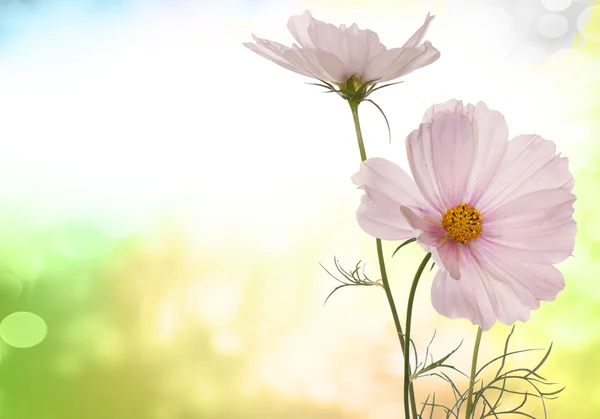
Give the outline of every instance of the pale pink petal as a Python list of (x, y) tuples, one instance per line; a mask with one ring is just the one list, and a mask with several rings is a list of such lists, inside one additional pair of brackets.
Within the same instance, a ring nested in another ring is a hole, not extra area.
[(308, 29), (308, 34), (312, 42), (316, 49), (326, 52), (334, 56), (346, 66), (348, 63), (348, 41), (345, 34), (345, 25), (343, 30), (330, 23), (319, 22), (311, 25)]
[(429, 210), (428, 206), (421, 196), (414, 182), (402, 168), (387, 160), (380, 158), (371, 158), (362, 163), (359, 171), (352, 177), (352, 181), (360, 188), (365, 191), (361, 204), (357, 212), (357, 219), (360, 226), (369, 234), (380, 239), (391, 240), (411, 239), (413, 230), (402, 215), (400, 211), (401, 205), (407, 205), (422, 214)]
[(408, 74), (416, 70), (427, 66), (439, 59), (440, 53), (436, 48), (432, 46), (430, 42), (426, 42), (418, 48), (408, 50), (389, 66), (388, 70), (384, 74), (379, 81), (380, 83), (396, 79)]
[(434, 115), (433, 123), (421, 124), (419, 129), (414, 131), (408, 136), (406, 141), (409, 164), (417, 185), (425, 198), (440, 214), (444, 214), (448, 209), (464, 202), (463, 201), (475, 149), (473, 128), (468, 118), (463, 115), (442, 113)]
[(259, 38), (252, 35), (257, 44), (249, 42), (242, 44), (252, 51), (273, 62), (287, 69), (302, 75), (310, 77), (314, 77), (313, 73), (302, 67), (290, 62), (283, 57), (283, 52), (290, 50), (290, 48), (276, 42)]
[[(400, 211), (411, 227), (414, 233), (411, 237), (416, 237), (418, 241), (427, 246), (430, 246), (425, 250), (429, 251), (431, 247), (435, 248), (441, 245), (446, 237), (446, 232), (441, 226), (441, 221), (438, 214), (424, 212), (424, 215), (419, 215), (409, 207), (405, 206), (401, 206)], [(439, 218), (436, 220), (436, 216)]]
[(352, 75), (356, 74), (361, 78), (363, 82), (372, 81), (366, 78), (364, 73), (367, 65), (370, 59), (380, 53), (386, 50), (385, 46), (380, 42), (377, 34), (369, 30), (360, 30), (356, 24), (353, 24), (344, 32), (347, 46), (346, 50), (348, 55), (344, 59), (348, 72)]
[(532, 264), (519, 261), (511, 258), (507, 255), (502, 253), (498, 253), (496, 248), (488, 246), (485, 241), (477, 241), (474, 246), (471, 246), (478, 259), (495, 278), (499, 281), (506, 282), (510, 282), (516, 291), (515, 293), (522, 303), (531, 309), (535, 309), (539, 307), (539, 301), (553, 301), (559, 292), (564, 289), (565, 283), (564, 278), (560, 271), (552, 265), (547, 264)]
[(465, 260), (472, 265), (474, 274), (478, 275), (486, 291), (486, 296), (494, 312), (497, 319), (504, 324), (510, 325), (519, 320), (524, 322), (528, 320), (530, 315), (530, 311), (539, 307), (539, 299), (534, 295), (518, 281), (514, 280), (502, 267), (508, 261), (503, 261), (499, 256), (488, 251), (484, 253), (485, 245), (481, 242), (476, 241), (469, 243), (468, 250), (470, 254)]
[(365, 81), (376, 80), (380, 82), (387, 80), (389, 80), (389, 76), (409, 65), (414, 60), (423, 54), (423, 52), (415, 48), (393, 48), (382, 52), (370, 59), (370, 60), (366, 66), (362, 77)]
[(428, 14), (423, 25), (409, 38), (402, 48), (396, 48), (381, 52), (378, 56), (371, 56), (371, 60), (365, 70), (364, 77), (365, 80), (373, 80), (377, 79), (380, 83), (396, 79), (410, 73), (415, 70), (426, 66), (437, 60), (440, 56), (439, 51), (428, 42), (422, 43), (424, 37), (434, 16)]
[(539, 307), (539, 301), (552, 301), (565, 285), (563, 275), (553, 265), (542, 265), (525, 263), (506, 257), (502, 254), (496, 253), (495, 249), (488, 247), (485, 241), (477, 241), (470, 244), (470, 248), (478, 263), (483, 267), (499, 282), (507, 283), (514, 288), (516, 297), (531, 310)]
[(344, 66), (336, 57), (326, 52), (314, 49), (303, 49), (293, 44), (292, 49), (284, 52), (283, 57), (291, 63), (309, 72), (314, 78), (334, 83), (342, 83), (346, 81)]
[(310, 38), (308, 34), (308, 29), (311, 23), (320, 22), (313, 18), (310, 11), (306, 10), (302, 15), (292, 16), (288, 21), (287, 27), (297, 42), (304, 48), (310, 48), (314, 47)]
[(473, 121), (475, 107), (470, 103), (463, 107), (463, 102), (455, 99), (451, 99), (447, 101), (448, 102), (433, 105), (427, 109), (422, 120), (422, 123), (429, 123), (433, 122), (433, 116), (439, 113), (454, 114), (462, 114), (468, 117), (471, 122)]
[(431, 290), (432, 305), (439, 314), (452, 319), (464, 318), (481, 327), (485, 330), (489, 330), (495, 323), (497, 319), (489, 299), (483, 282), (471, 261), (471, 257), (467, 246), (458, 247), (460, 254), (460, 261), (461, 279), (457, 280), (451, 277), (448, 271), (439, 270), (434, 279)]
[(531, 193), (506, 203), (490, 212), (486, 213), (482, 224), (485, 236), (490, 238), (506, 236), (518, 236), (523, 234), (523, 230), (538, 230), (538, 232), (550, 231), (570, 221), (574, 211), (573, 204), (576, 198), (573, 194), (563, 189), (550, 189)]
[(541, 232), (535, 228), (524, 230), (520, 235), (496, 237), (488, 237), (482, 234), (477, 240), (485, 241), (486, 245), (498, 252), (502, 252), (508, 257), (528, 263), (541, 264), (552, 264), (559, 263), (572, 254), (574, 246), (574, 239), (577, 231), (576, 222), (572, 220), (550, 231), (543, 230)]
[[(451, 278), (447, 273), (439, 272), (435, 277), (431, 292), (433, 305), (437, 312), (449, 318), (465, 318), (488, 331), (499, 319), (503, 324), (511, 325), (517, 320), (528, 321), (531, 310), (539, 307), (540, 298), (533, 293), (531, 289), (524, 286), (524, 281), (519, 281), (514, 278), (511, 273), (503, 269), (505, 263), (499, 262), (495, 255), (491, 258), (472, 242), (468, 245), (459, 247), (460, 259), (461, 279), (457, 281)], [(532, 271), (522, 270), (520, 274), (525, 275)], [(530, 275), (523, 278), (531, 278)]]
[(488, 246), (485, 241), (478, 241), (469, 244), (472, 257), (471, 261), (478, 271), (486, 287), (489, 299), (499, 320), (506, 325), (512, 325), (516, 320), (527, 321), (531, 310), (539, 308), (540, 301), (551, 301), (555, 299), (557, 294), (564, 288), (564, 279), (560, 271), (551, 265), (540, 265), (524, 263), (506, 257), (496, 249)]
[(560, 262), (572, 254), (577, 229), (576, 224), (572, 217), (575, 196), (567, 190), (558, 188), (535, 191), (507, 202), (485, 214), (483, 218), (482, 233), (478, 240), (488, 248), (506, 257), (526, 263), (541, 264), (552, 264)]
[(336, 56), (328, 52), (321, 50), (315, 49), (307, 51), (313, 54), (324, 70), (329, 76), (328, 81), (339, 83), (345, 83), (353, 75), (346, 67), (343, 62), (339, 60)]
[(457, 243), (454, 240), (446, 238), (441, 240), (441, 241), (436, 248), (440, 261), (442, 265), (437, 265), (443, 267), (447, 271), (454, 280), (461, 280), (461, 274), (459, 264), (459, 251), (458, 247), (465, 245)]
[(505, 203), (536, 191), (561, 188), (570, 191), (573, 186), (573, 178), (568, 169), (568, 159), (556, 155), (556, 148), (555, 144), (536, 135), (521, 135), (509, 141), (507, 149), (493, 179), (489, 183), (477, 202), (477, 208), (487, 214)]
[(474, 109), (468, 107), (464, 110), (469, 113), (473, 112), (472, 118), (475, 137), (476, 147), (468, 183), (465, 194), (465, 202), (477, 202), (482, 193), (485, 191), (497, 171), (506, 152), (508, 141), (508, 127), (504, 117), (501, 113), (489, 109), (485, 103), (479, 101)]
[(399, 208), (399, 204), (388, 197), (378, 192), (371, 191), (365, 193), (361, 199), (361, 203), (356, 213), (357, 220), (360, 227), (368, 234), (374, 237), (384, 240), (404, 240), (413, 237), (413, 230), (404, 217), (400, 213)]
[(454, 241), (448, 238), (446, 232), (440, 225), (441, 221), (438, 214), (433, 214), (425, 212), (423, 216), (419, 216), (413, 210), (403, 205), (400, 210), (414, 231), (412, 236), (416, 237), (418, 244), (427, 252), (431, 252), (433, 261), (442, 269), (447, 270), (454, 279), (460, 279), (459, 256), (457, 245)]
[[(365, 65), (373, 57), (386, 50), (386, 47), (381, 43), (378, 34), (368, 29), (360, 30), (356, 25), (352, 25), (349, 30), (348, 35), (351, 41), (350, 50), (351, 55), (362, 56), (361, 53), (352, 51), (353, 48), (359, 51), (366, 49), (366, 56)], [(357, 30), (353, 31), (353, 26)]]
[(475, 106), (469, 103), (464, 107), (462, 102), (452, 99), (445, 103), (433, 105), (425, 112), (422, 123), (430, 123), (437, 117), (444, 114), (461, 114), (468, 118), (473, 125), (475, 144), (475, 150), (473, 155), (470, 175), (463, 198), (463, 202), (472, 204), (476, 202), (495, 174), (506, 151), (508, 136), (508, 128), (503, 115), (496, 111), (491, 110), (481, 101)]
[(482, 226), (481, 240), (515, 259), (531, 263), (551, 264), (560, 262), (572, 254), (576, 232), (576, 224), (572, 217), (574, 211), (573, 204), (576, 196), (563, 189), (553, 189), (534, 192), (507, 203), (484, 216)]
[[(308, 30), (309, 35), (313, 43), (318, 49), (326, 52), (336, 57), (343, 63), (346, 71), (345, 75), (349, 78), (355, 74), (360, 77), (364, 77), (364, 71), (369, 59), (385, 50), (385, 46), (380, 42), (377, 34), (369, 30), (360, 30), (357, 25), (353, 24), (348, 28), (341, 24), (339, 28), (331, 24), (319, 22), (310, 26)], [(369, 81), (366, 78), (362, 81)]]
[(424, 24), (411, 36), (403, 46), (405, 48), (415, 48), (420, 46), (423, 39), (428, 29), (431, 22), (435, 16), (433, 16), (428, 13), (425, 20)]
[(447, 209), (442, 201), (440, 191), (436, 179), (436, 175), (433, 166), (433, 156), (431, 133), (431, 124), (421, 124), (418, 129), (413, 131), (406, 139), (406, 145), (408, 158), (412, 173), (418, 188), (426, 201), (441, 215), (445, 213)]

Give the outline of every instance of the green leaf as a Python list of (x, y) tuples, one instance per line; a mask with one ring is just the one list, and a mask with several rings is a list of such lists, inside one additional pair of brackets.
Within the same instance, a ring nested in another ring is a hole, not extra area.
[(377, 105), (374, 101), (370, 99), (367, 99), (365, 100), (373, 104), (380, 112), (383, 116), (385, 120), (388, 129), (389, 141), (391, 145), (391, 131), (390, 127), (389, 122), (385, 114), (379, 105)]
[(513, 351), (497, 357), (488, 362), (482, 367), (478, 370), (475, 376), (477, 377), (485, 368), (497, 361), (501, 359), (503, 359), (509, 356), (521, 353), (523, 353), (542, 350), (543, 349), (536, 348), (534, 349), (528, 349)]
[[(415, 379), (420, 375), (424, 373), (428, 372), (438, 367), (439, 367), (443, 366), (444, 362), (458, 350), (461, 346), (463, 342), (462, 340), (461, 343), (452, 351), (437, 361), (432, 363), (426, 367), (416, 373), (414, 377)], [(449, 366), (444, 366), (453, 369), (455, 369), (455, 367)]]
[(545, 363), (549, 356), (551, 352), (553, 344), (551, 343), (546, 353), (542, 359), (532, 371), (525, 376), (526, 377), (527, 377), (532, 374), (536, 375), (537, 377), (536, 371)]
[(368, 91), (368, 94), (370, 94), (375, 91), (383, 88), (398, 84), (405, 82), (403, 81), (400, 81), (396, 82), (390, 83), (383, 85), (381, 85)]
[(334, 275), (320, 263), (321, 267), (334, 279), (341, 284), (335, 287), (333, 291), (328, 295), (323, 304), (324, 305), (333, 294), (340, 289), (350, 286), (381, 286), (381, 282), (379, 280), (375, 281), (371, 280), (364, 272), (364, 263), (361, 267), (361, 261), (358, 261), (354, 269), (350, 271), (346, 271), (340, 264), (336, 257), (334, 255), (334, 263), (337, 270), (343, 279), (341, 279)]
[(416, 241), (416, 238), (412, 238), (407, 240), (400, 245), (399, 245), (397, 249), (393, 252), (392, 257), (404, 246)]
[(495, 376), (497, 378), (504, 367), (505, 363), (506, 356), (508, 349), (509, 342), (511, 337), (514, 332), (515, 328), (514, 324), (511, 330), (511, 331), (507, 337), (505, 342), (503, 355), (502, 362)]

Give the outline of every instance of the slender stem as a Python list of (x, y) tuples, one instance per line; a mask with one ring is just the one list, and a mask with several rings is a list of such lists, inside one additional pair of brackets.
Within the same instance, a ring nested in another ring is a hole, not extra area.
[[(410, 290), (407, 309), (406, 326), (406, 331), (405, 340), (407, 347), (410, 347), (410, 340), (412, 313), (417, 286), (421, 276), (425, 268), (431, 257), (431, 253), (427, 253), (415, 274), (413, 282)], [(410, 358), (409, 354), (405, 354), (404, 361), (404, 393), (405, 417), (408, 419), (410, 418), (411, 411), (410, 407), (412, 407), (412, 416), (414, 419), (418, 419), (418, 416), (415, 402), (409, 403), (409, 392), (412, 390), (414, 392), (412, 383), (410, 379)]]
[(353, 101), (348, 101), (352, 112), (358, 144), (360, 153), (361, 161), (364, 162), (367, 158), (363, 140), (360, 124), (358, 113), (358, 108), (359, 102)]
[[(405, 346), (404, 336), (402, 330), (402, 328), (396, 308), (386, 272), (385, 263), (383, 252), (382, 243), (380, 239), (376, 239), (376, 244), (382, 282), (392, 314), (399, 340), (403, 355), (407, 352)], [(362, 163), (367, 159), (358, 113), (358, 108), (359, 102), (353, 101), (348, 101), (352, 112), (359, 149)]]
[(401, 324), (399, 318), (387, 276), (384, 258), (383, 254), (382, 243), (380, 239), (376, 239), (376, 244), (379, 263), (383, 286), (392, 314), (398, 336), (402, 351), (403, 355), (408, 356), (409, 350), (410, 348), (406, 346)]
[(476, 337), (473, 354), (471, 369), (470, 381), (468, 391), (466, 412), (465, 419), (469, 419), (472, 413), (473, 407), (473, 394), (477, 363), (478, 356), (482, 335), (483, 330), (479, 326)]
[[(386, 272), (385, 263), (383, 252), (382, 243), (380, 239), (376, 239), (376, 244), (382, 282), (383, 287), (391, 310), (393, 319), (403, 355), (408, 360), (410, 356), (410, 340), (405, 340), (401, 325)], [(367, 159), (358, 113), (358, 108), (359, 102), (353, 101), (348, 101), (352, 112), (361, 160), (363, 162)], [(413, 386), (411, 385), (409, 390), (410, 398), (414, 410), (416, 413), (416, 401)]]

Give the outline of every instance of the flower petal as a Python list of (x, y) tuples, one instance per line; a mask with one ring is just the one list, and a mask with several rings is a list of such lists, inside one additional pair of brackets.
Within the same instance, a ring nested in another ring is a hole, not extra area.
[[(531, 235), (527, 235), (528, 231), (523, 231), (521, 235), (511, 237), (507, 236), (489, 238), (483, 236), (478, 239), (484, 241), (486, 245), (498, 252), (503, 253), (508, 257), (528, 263), (541, 264), (552, 264), (559, 263), (572, 254), (574, 246), (574, 238), (577, 231), (576, 222), (572, 220), (564, 224), (549, 231), (536, 232), (539, 234)], [(531, 233), (536, 233), (534, 229)]]
[(574, 211), (573, 204), (576, 198), (573, 194), (564, 189), (550, 189), (533, 192), (510, 201), (484, 215), (481, 235), (479, 239), (488, 248), (506, 257), (526, 263), (543, 264), (552, 264), (560, 262), (572, 254), (577, 229), (576, 224), (572, 217)]
[(283, 57), (291, 63), (305, 70), (310, 73), (312, 77), (333, 83), (342, 83), (348, 79), (345, 76), (346, 72), (342, 62), (334, 56), (326, 52), (315, 49), (303, 49), (294, 44), (291, 50), (284, 51)]
[[(492, 253), (478, 242), (474, 242), (460, 248), (460, 267), (462, 276), (459, 281), (452, 280), (447, 274), (438, 272), (434, 280), (431, 292), (433, 305), (437, 312), (449, 318), (465, 318), (488, 331), (498, 320), (507, 325), (512, 325), (516, 320), (527, 321), (530, 315), (530, 311), (539, 307), (540, 299), (532, 290), (525, 285), (528, 279), (539, 280), (539, 274), (549, 270), (541, 269), (534, 265), (529, 265), (529, 270), (524, 264), (518, 265), (517, 269), (507, 261), (502, 262)], [(552, 282), (555, 289), (560, 288), (560, 279), (557, 284)], [(511, 266), (512, 271), (505, 269), (506, 266)], [(554, 276), (553, 281), (559, 278)]]
[(288, 29), (291, 33), (300, 46), (304, 48), (313, 48), (314, 46), (308, 34), (308, 28), (312, 23), (321, 22), (313, 18), (310, 11), (306, 10), (302, 15), (292, 16), (288, 21), (287, 25)]
[(536, 233), (552, 230), (570, 221), (574, 211), (573, 204), (576, 199), (575, 195), (563, 189), (553, 189), (533, 192), (509, 202), (490, 212), (486, 213), (483, 222), (483, 236), (489, 238)]
[(472, 159), (471, 171), (462, 202), (472, 204), (477, 201), (495, 174), (506, 152), (508, 136), (508, 128), (504, 117), (501, 113), (489, 109), (485, 103), (480, 102), (476, 105), (468, 104), (464, 107), (462, 102), (452, 99), (445, 103), (433, 105), (425, 112), (422, 123), (430, 123), (441, 114), (461, 114), (468, 118), (473, 125), (475, 144), (475, 149)]
[(494, 177), (485, 189), (476, 204), (478, 209), (488, 214), (503, 204), (533, 192), (560, 188), (570, 191), (574, 184), (572, 176), (568, 169), (568, 159), (556, 155), (556, 147), (554, 143), (536, 135), (521, 135), (509, 141), (506, 151)]
[(556, 296), (564, 287), (564, 279), (560, 271), (551, 265), (538, 265), (523, 263), (507, 258), (501, 253), (497, 253), (495, 249), (488, 247), (484, 241), (476, 241), (468, 247), (471, 252), (473, 265), (477, 268), (480, 276), (484, 282), (490, 302), (498, 319), (506, 325), (512, 325), (516, 320), (528, 321), (531, 310), (539, 308), (540, 300), (549, 301), (554, 300)]
[(425, 20), (424, 24), (409, 38), (403, 46), (405, 48), (415, 48), (420, 46), (423, 39), (428, 29), (431, 22), (435, 16), (433, 16), (428, 13)]
[(363, 80), (377, 80), (381, 82), (392, 79), (388, 76), (390, 76), (407, 66), (414, 60), (423, 54), (423, 52), (416, 48), (395, 48), (383, 51), (371, 58), (364, 70), (362, 77)]
[[(386, 50), (385, 46), (379, 41), (379, 37), (375, 32), (368, 30), (362, 30), (354, 23), (348, 28), (344, 25), (337, 26), (321, 22), (316, 22), (307, 29), (311, 40), (317, 49), (324, 51), (336, 57), (343, 63), (345, 70), (345, 78), (344, 82), (354, 74), (364, 78), (364, 71), (370, 58)], [(363, 79), (364, 82), (372, 79)]]
[(448, 102), (433, 105), (427, 109), (425, 113), (423, 118), (422, 123), (429, 123), (433, 122), (433, 116), (439, 113), (454, 114), (461, 114), (467, 116), (472, 123), (474, 115), (475, 107), (470, 103), (463, 107), (463, 102), (455, 99), (451, 99), (447, 101)]
[(353, 183), (365, 191), (361, 204), (357, 212), (357, 219), (360, 226), (369, 234), (380, 239), (391, 240), (411, 239), (413, 230), (400, 212), (400, 207), (405, 204), (422, 214), (429, 210), (428, 206), (420, 194), (414, 182), (404, 170), (390, 161), (380, 158), (371, 158), (362, 163), (359, 170), (352, 178)]
[(426, 213), (423, 217), (418, 215), (408, 207), (402, 206), (401, 211), (403, 215), (414, 230), (413, 234), (417, 239), (418, 244), (427, 252), (431, 252), (433, 261), (442, 269), (448, 271), (453, 278), (458, 280), (461, 276), (459, 266), (459, 254), (457, 244), (452, 240), (448, 239), (445, 231), (440, 225), (440, 220)]
[(260, 38), (253, 35), (253, 37), (256, 43), (247, 42), (247, 43), (242, 44), (252, 51), (273, 62), (287, 69), (302, 75), (314, 78), (313, 73), (302, 67), (290, 62), (283, 57), (284, 52), (290, 50), (290, 48), (276, 42)]
[(472, 247), (473, 251), (479, 261), (498, 281), (505, 282), (510, 282), (515, 288), (515, 293), (522, 303), (531, 309), (535, 309), (539, 307), (539, 301), (550, 301), (554, 300), (559, 292), (564, 289), (565, 283), (564, 278), (560, 271), (554, 266), (547, 264), (534, 264), (526, 263), (513, 259), (502, 253), (497, 253), (495, 248), (488, 246), (483, 240)]
[(473, 162), (465, 195), (465, 202), (477, 202), (479, 198), (487, 187), (495, 175), (507, 150), (508, 142), (508, 128), (504, 116), (499, 112), (490, 110), (485, 103), (480, 102), (475, 105), (474, 109), (468, 107), (464, 109), (469, 113), (473, 112), (472, 118), (475, 136), (476, 148), (473, 158)]
[(553, 189), (534, 192), (516, 199), (485, 215), (483, 219), (481, 239), (489, 243), (499, 251), (503, 250), (513, 258), (526, 262), (547, 264), (558, 263), (572, 254), (576, 232), (576, 224), (572, 217), (574, 211), (573, 204), (576, 198), (573, 194), (563, 189)]
[(378, 81), (380, 82), (384, 82), (393, 80), (408, 74), (415, 70), (425, 67), (439, 59), (441, 53), (429, 42), (425, 42), (421, 47), (409, 50), (416, 52), (409, 54), (407, 53), (396, 60), (393, 64), (389, 66), (388, 72)]
[(496, 316), (487, 295), (486, 289), (479, 275), (473, 270), (474, 266), (464, 260), (469, 255), (467, 246), (459, 247), (461, 263), (461, 280), (454, 280), (447, 271), (439, 270), (434, 279), (431, 290), (432, 305), (439, 314), (452, 319), (465, 318), (485, 330), (489, 330), (496, 322)]
[(463, 201), (475, 148), (473, 128), (468, 118), (463, 115), (442, 113), (434, 115), (433, 123), (421, 124), (418, 130), (413, 131), (406, 140), (408, 158), (411, 169), (417, 185), (425, 198), (440, 214), (444, 214), (448, 209), (462, 203)]

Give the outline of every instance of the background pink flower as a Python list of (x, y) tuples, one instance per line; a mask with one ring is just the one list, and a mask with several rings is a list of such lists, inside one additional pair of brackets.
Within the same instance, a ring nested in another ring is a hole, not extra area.
[(438, 59), (441, 53), (428, 42), (421, 43), (434, 16), (428, 14), (424, 23), (401, 48), (388, 49), (380, 42), (377, 34), (370, 30), (361, 30), (355, 23), (348, 27), (343, 25), (337, 26), (314, 19), (308, 10), (304, 14), (291, 17), (288, 22), (288, 27), (298, 44), (293, 44), (291, 48), (276, 42), (253, 36), (255, 42), (243, 43), (247, 48), (287, 69), (312, 78), (340, 85), (346, 83), (354, 74), (362, 82), (372, 81), (383, 82), (398, 78), (422, 67), (429, 65)]
[(519, 135), (508, 142), (508, 130), (504, 117), (499, 112), (491, 110), (483, 103), (464, 106), (461, 101), (452, 100), (427, 109), (421, 125), (407, 137), (406, 142), (409, 163), (414, 180), (395, 164), (380, 158), (367, 159), (352, 181), (366, 192), (356, 215), (359, 223), (369, 235), (388, 240), (399, 240), (416, 237), (419, 244), (430, 253), (439, 268), (431, 289), (432, 304), (439, 313), (450, 318), (466, 318), (486, 330), (491, 328), (497, 320), (509, 325), (518, 320), (528, 321), (531, 310), (539, 307), (540, 301), (552, 301), (564, 287), (564, 277), (554, 265), (572, 254), (577, 225), (572, 217), (575, 197), (571, 192), (574, 181), (568, 169), (568, 159), (557, 155), (555, 144), (536, 135)]

